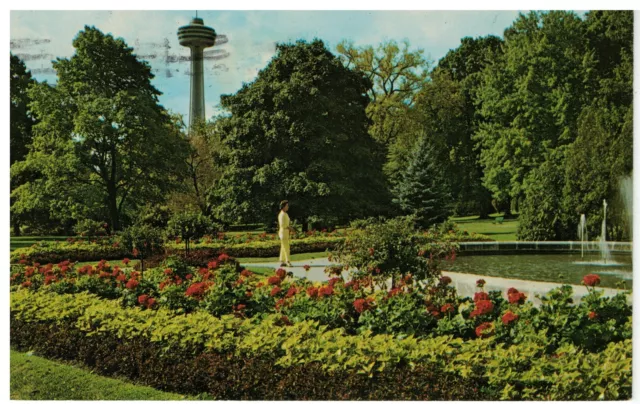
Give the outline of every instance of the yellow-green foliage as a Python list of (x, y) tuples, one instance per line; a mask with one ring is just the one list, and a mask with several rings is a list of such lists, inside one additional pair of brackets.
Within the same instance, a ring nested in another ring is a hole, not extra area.
[(631, 339), (609, 345), (602, 353), (586, 353), (567, 343), (550, 355), (544, 351), (548, 345), (544, 332), (507, 347), (491, 338), (466, 341), (448, 336), (420, 338), (386, 335), (346, 335), (343, 329), (330, 330), (314, 321), (303, 321), (290, 326), (280, 326), (281, 315), (270, 315), (257, 324), (252, 319), (239, 319), (232, 316), (214, 317), (201, 311), (186, 315), (176, 315), (164, 309), (155, 311), (121, 307), (118, 302), (100, 299), (87, 294), (65, 295), (19, 290), (11, 293), (11, 314), (23, 322), (51, 322), (74, 321), (75, 327), (90, 334), (110, 333), (124, 339), (139, 336), (161, 344), (167, 348), (176, 347), (234, 354), (240, 356), (270, 356), (278, 366), (286, 367), (313, 362), (320, 363), (326, 371), (347, 370), (371, 375), (397, 365), (425, 366), (465, 377), (484, 377), (489, 385), (501, 390), (503, 399), (544, 399), (551, 400), (598, 399), (615, 399), (630, 393), (631, 379)]

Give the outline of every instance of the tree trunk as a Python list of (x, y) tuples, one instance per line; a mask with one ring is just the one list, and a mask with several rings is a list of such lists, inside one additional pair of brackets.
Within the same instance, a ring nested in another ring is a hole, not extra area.
[(504, 202), (501, 210), (505, 211), (504, 212), (504, 218), (506, 219), (510, 219), (514, 217), (513, 213), (511, 209), (511, 198), (507, 198)]
[(14, 236), (17, 237), (21, 236), (20, 225), (18, 221), (16, 220), (14, 220), (13, 224), (12, 222), (13, 228)]
[(111, 228), (114, 232), (120, 230), (119, 215), (119, 211), (117, 203), (117, 196), (115, 184), (109, 184), (108, 189), (108, 200), (109, 212), (111, 223)]
[(488, 219), (489, 215), (492, 211), (492, 202), (491, 204), (492, 199), (490, 193), (488, 192), (483, 192), (483, 194), (479, 199), (480, 210), (479, 215), (480, 213), (480, 219)]

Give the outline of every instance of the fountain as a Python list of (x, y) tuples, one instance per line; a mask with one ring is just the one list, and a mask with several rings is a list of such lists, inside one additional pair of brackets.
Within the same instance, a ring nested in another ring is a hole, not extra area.
[(588, 237), (586, 225), (586, 218), (585, 214), (581, 214), (580, 221), (578, 228), (578, 237), (580, 238), (581, 242), (581, 258), (584, 258), (584, 245), (585, 241), (588, 241)]
[(600, 242), (600, 247), (601, 257), (603, 261), (604, 265), (611, 261), (611, 254), (608, 245), (606, 241), (606, 217), (607, 205), (606, 200), (603, 200), (603, 209), (604, 211), (602, 224)]

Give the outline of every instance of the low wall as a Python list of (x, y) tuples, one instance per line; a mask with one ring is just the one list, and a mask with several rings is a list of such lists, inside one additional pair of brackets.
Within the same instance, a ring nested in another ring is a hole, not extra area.
[[(524, 241), (504, 241), (502, 242), (463, 242), (459, 243), (459, 255), (483, 255), (516, 254), (561, 253), (575, 253), (579, 254), (584, 248), (584, 252), (595, 252), (600, 251), (599, 243), (595, 242), (565, 241), (540, 241), (536, 242)], [(631, 254), (633, 244), (630, 242), (607, 242), (610, 252), (617, 253)]]

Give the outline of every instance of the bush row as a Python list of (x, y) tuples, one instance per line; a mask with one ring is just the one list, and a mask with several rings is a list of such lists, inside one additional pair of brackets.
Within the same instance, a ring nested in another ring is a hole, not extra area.
[(550, 353), (546, 348), (551, 342), (543, 333), (533, 334), (519, 343), (506, 347), (493, 337), (466, 341), (446, 336), (419, 339), (409, 336), (375, 335), (348, 335), (341, 329), (330, 330), (311, 320), (292, 324), (280, 315), (269, 315), (261, 321), (225, 316), (218, 318), (202, 312), (178, 316), (167, 310), (147, 311), (136, 308), (122, 308), (117, 301), (106, 301), (88, 294), (64, 295), (20, 290), (11, 293), (11, 345), (18, 349), (33, 349), (44, 356), (82, 361), (104, 374), (123, 375), (161, 389), (191, 394), (207, 392), (216, 399), (419, 399), (463, 400), (503, 399), (591, 400), (600, 399), (629, 399), (631, 391), (631, 339), (610, 343), (600, 353), (587, 353), (566, 342)]
[[(133, 258), (133, 251), (128, 251), (118, 237), (104, 237), (91, 240), (75, 239), (71, 238), (66, 241), (42, 241), (29, 247), (19, 248), (11, 252), (10, 258), (12, 263), (16, 263), (22, 260), (28, 262), (37, 262), (43, 264), (60, 262), (66, 260), (81, 262), (96, 261), (103, 259), (112, 260), (126, 258)], [(236, 257), (271, 257), (279, 255), (280, 242), (274, 234), (246, 234), (230, 235), (221, 233), (215, 238), (206, 236), (191, 243), (190, 250), (200, 257), (213, 257), (223, 252)], [(319, 231), (311, 231), (294, 235), (291, 241), (291, 253), (323, 252), (327, 250), (332, 250), (341, 244), (350, 233), (346, 231), (335, 231), (330, 233)], [(418, 243), (425, 243), (477, 241), (486, 241), (491, 239), (485, 236), (458, 231), (438, 232), (431, 232), (416, 234), (415, 238)], [(184, 251), (185, 245), (181, 239), (166, 241), (164, 248), (166, 256)]]

